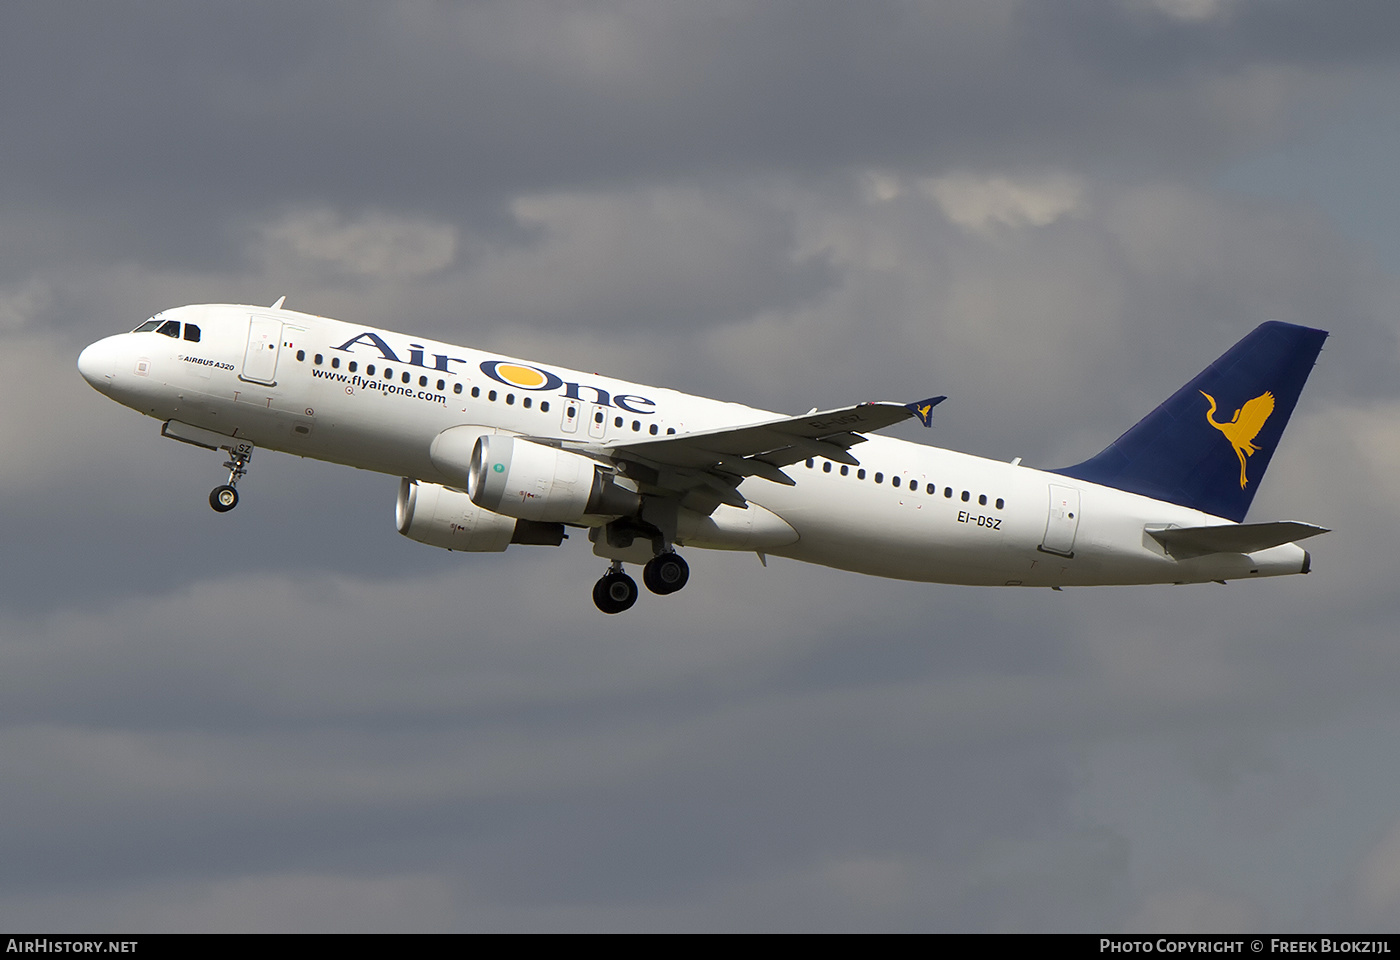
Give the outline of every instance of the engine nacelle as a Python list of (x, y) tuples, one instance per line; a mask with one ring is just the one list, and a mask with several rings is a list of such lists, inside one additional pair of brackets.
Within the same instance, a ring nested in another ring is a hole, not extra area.
[(620, 516), (636, 512), (640, 507), (640, 495), (619, 485), (601, 465), (588, 457), (507, 435), (487, 435), (477, 439), (470, 464), (468, 490), (473, 503), (488, 511), (525, 520), (548, 522), (577, 522), (587, 515)]
[(559, 545), (565, 537), (562, 523), (542, 523), (499, 515), (478, 507), (465, 493), (439, 485), (406, 479), (400, 479), (396, 508), (397, 529), (400, 533), (418, 542), (451, 550), (475, 552), (501, 552), (513, 543)]

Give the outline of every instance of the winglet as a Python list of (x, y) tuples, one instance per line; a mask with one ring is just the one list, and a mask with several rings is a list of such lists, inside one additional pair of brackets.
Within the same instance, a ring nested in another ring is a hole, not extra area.
[(905, 405), (906, 409), (921, 421), (926, 428), (931, 427), (933, 408), (946, 399), (946, 396), (938, 396), (918, 401)]

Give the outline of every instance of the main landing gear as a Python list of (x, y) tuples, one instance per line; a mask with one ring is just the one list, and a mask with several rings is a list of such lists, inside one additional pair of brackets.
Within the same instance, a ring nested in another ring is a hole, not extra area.
[(658, 595), (668, 595), (678, 591), (686, 585), (689, 577), (688, 563), (672, 550), (657, 555), (643, 567), (643, 581), (650, 591)]
[(212, 508), (221, 513), (230, 511), (238, 504), (239, 498), (236, 486), (239, 480), (247, 474), (247, 466), (251, 458), (252, 448), (251, 443), (231, 450), (230, 453), (231, 459), (223, 464), (230, 472), (228, 482), (215, 488), (210, 494), (209, 501)]
[[(617, 614), (630, 608), (635, 604), (639, 592), (635, 581), (623, 571), (622, 561), (614, 559), (607, 573), (594, 585), (593, 598), (599, 610), (608, 614)], [(674, 552), (669, 550), (654, 557), (643, 567), (643, 582), (650, 591), (658, 595), (668, 595), (683, 588), (689, 579), (689, 570), (687, 562)]]
[(595, 585), (593, 591), (593, 599), (599, 610), (607, 614), (621, 613), (634, 605), (638, 595), (638, 589), (634, 580), (623, 571), (621, 561), (613, 561), (608, 572)]

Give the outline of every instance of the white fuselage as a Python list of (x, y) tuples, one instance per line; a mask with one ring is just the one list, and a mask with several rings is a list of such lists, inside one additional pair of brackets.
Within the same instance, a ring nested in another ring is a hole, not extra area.
[[(470, 425), (505, 434), (604, 444), (763, 422), (779, 415), (743, 406), (280, 309), (200, 304), (167, 311), (155, 318), (198, 327), (198, 341), (148, 331), (111, 336), (87, 348), (79, 361), (84, 376), (104, 394), (153, 418), (187, 424), (267, 448), (431, 483), (454, 485), (429, 458), (434, 439), (451, 426)], [(1249, 554), (1218, 554), (1175, 560), (1147, 532), (1148, 527), (1216, 525), (1231, 522), (1180, 506), (1054, 474), (880, 436), (872, 436), (851, 450), (860, 467), (816, 459), (787, 466), (793, 487), (751, 476), (739, 488), (743, 497), (780, 518), (795, 532), (795, 542), (759, 545), (763, 552), (842, 569), (907, 580), (984, 585), (1054, 586), (1209, 581), (1306, 572), (1306, 553), (1292, 543)], [(743, 541), (708, 544), (698, 535), (692, 543), (755, 550)]]

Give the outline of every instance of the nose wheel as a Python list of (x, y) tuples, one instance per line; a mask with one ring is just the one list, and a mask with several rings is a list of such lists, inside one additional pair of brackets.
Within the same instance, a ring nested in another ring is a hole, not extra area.
[(226, 512), (233, 509), (237, 505), (239, 497), (236, 488), (230, 485), (220, 485), (210, 493), (209, 500), (211, 507), (218, 512)]
[(235, 486), (247, 473), (247, 466), (251, 458), (252, 448), (251, 444), (245, 444), (230, 450), (231, 459), (223, 464), (230, 471), (228, 482), (215, 488), (209, 494), (209, 503), (215, 511), (222, 513), (232, 510), (239, 503), (239, 495)]
[(621, 613), (634, 605), (639, 592), (635, 581), (623, 571), (621, 561), (615, 561), (607, 573), (597, 581), (593, 590), (593, 599), (599, 610), (607, 614)]

